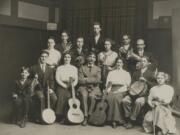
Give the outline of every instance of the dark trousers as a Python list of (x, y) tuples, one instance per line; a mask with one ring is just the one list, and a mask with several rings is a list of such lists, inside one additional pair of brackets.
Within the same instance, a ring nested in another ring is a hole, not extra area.
[(135, 121), (137, 117), (140, 113), (145, 104), (145, 97), (140, 97), (135, 100), (133, 100), (128, 94), (127, 96), (123, 98), (122, 103), (123, 108), (125, 113), (125, 117), (128, 118), (129, 118), (134, 121)]
[(20, 97), (13, 99), (14, 107), (15, 119), (13, 120), (18, 121), (20, 121), (26, 118), (27, 118), (29, 111), (30, 105), (30, 101), (31, 103), (30, 97)]
[[(44, 109), (47, 108), (47, 97), (43, 91), (36, 91), (34, 96), (32, 98), (32, 105), (31, 114), (34, 119), (39, 119), (41, 118), (41, 114)], [(50, 96), (50, 107), (53, 109), (55, 109), (56, 105), (57, 97), (55, 93), (51, 93)]]
[[(87, 90), (89, 89), (85, 86), (80, 86), (78, 90), (80, 94), (82, 99), (82, 103), (84, 111), (85, 118), (86, 116), (87, 118), (89, 114), (90, 116), (93, 112), (95, 108), (96, 103), (96, 99), (100, 96), (101, 96), (101, 92), (99, 88), (100, 87), (96, 87), (92, 90)], [(89, 108), (88, 105), (88, 101), (89, 103)]]

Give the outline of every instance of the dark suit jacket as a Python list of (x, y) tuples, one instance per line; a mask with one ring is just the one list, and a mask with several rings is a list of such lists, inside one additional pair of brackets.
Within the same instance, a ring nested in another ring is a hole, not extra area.
[(63, 43), (58, 43), (55, 47), (55, 49), (59, 50), (61, 53), (62, 54), (67, 53), (65, 52), (70, 52), (73, 46), (71, 42), (69, 41), (65, 47), (65, 49), (62, 44)]
[(117, 50), (118, 55), (123, 61), (124, 65), (124, 69), (128, 71), (128, 73), (129, 71), (132, 76), (132, 74), (135, 70), (135, 64), (136, 62), (132, 59), (127, 59), (127, 58), (128, 50), (129, 52), (132, 48), (132, 46), (130, 45), (127, 51), (127, 52), (122, 52), (118, 50), (123, 46), (121, 46), (117, 49), (118, 51)]
[[(147, 84), (149, 89), (155, 85), (156, 84), (156, 80), (154, 74), (156, 73), (154, 72), (150, 69), (147, 69), (143, 74), (142, 76), (147, 80)], [(141, 71), (140, 70), (136, 70), (133, 74), (132, 79), (132, 83), (136, 81), (138, 81), (141, 76)]]
[(89, 50), (93, 51), (97, 54), (98, 54), (103, 51), (104, 51), (104, 38), (101, 34), (99, 39), (96, 45), (95, 40), (95, 39), (93, 35), (91, 37), (90, 35), (89, 42), (89, 48), (90, 46)]
[(71, 59), (71, 64), (76, 66), (78, 68), (85, 63), (86, 57), (87, 57), (88, 49), (87, 49), (83, 47), (80, 53), (78, 52), (77, 48), (74, 47), (71, 51), (72, 61)]
[(33, 66), (30, 68), (31, 79), (32, 78), (33, 78), (36, 73), (38, 76), (38, 80), (40, 84), (40, 87), (44, 90), (48, 89), (47, 88), (47, 84), (49, 85), (49, 89), (50, 87), (53, 91), (54, 89), (54, 74), (53, 69), (52, 69), (46, 65), (46, 68), (44, 74), (40, 66), (40, 64), (38, 64)]
[(94, 86), (98, 86), (98, 85), (101, 81), (101, 70), (98, 66), (94, 65), (91, 69), (90, 71), (90, 68), (86, 65), (82, 66), (79, 68), (78, 76), (79, 78), (78, 77), (79, 81), (79, 85), (84, 85), (88, 86), (89, 85), (93, 87), (94, 84)]
[[(149, 58), (149, 62), (151, 63), (149, 66), (149, 70), (150, 68), (153, 72), (158, 66), (158, 63), (156, 59), (154, 57), (152, 53), (144, 51), (143, 57), (144, 56)], [(138, 54), (137, 52), (136, 54)]]
[(23, 85), (20, 83), (20, 80), (16, 80), (14, 83), (12, 90), (13, 90), (13, 94), (16, 94), (21, 97), (30, 97), (31, 95), (31, 81), (27, 79)]

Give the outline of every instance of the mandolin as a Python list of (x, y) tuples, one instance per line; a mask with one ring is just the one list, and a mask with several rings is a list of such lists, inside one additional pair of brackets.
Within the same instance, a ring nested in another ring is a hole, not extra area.
[(67, 118), (69, 122), (76, 124), (83, 122), (84, 118), (84, 115), (80, 108), (80, 101), (76, 98), (75, 94), (75, 90), (73, 84), (72, 85), (73, 81), (73, 80), (70, 76), (70, 81), (72, 92), (72, 98), (69, 99), (68, 103), (70, 108), (69, 109), (67, 114)]
[(103, 126), (106, 121), (106, 116), (107, 118), (106, 112), (108, 105), (106, 101), (105, 101), (107, 94), (107, 90), (112, 87), (112, 83), (110, 82), (109, 82), (106, 89), (104, 94), (101, 100), (96, 106), (95, 110), (92, 114), (89, 119), (89, 123), (96, 126)]

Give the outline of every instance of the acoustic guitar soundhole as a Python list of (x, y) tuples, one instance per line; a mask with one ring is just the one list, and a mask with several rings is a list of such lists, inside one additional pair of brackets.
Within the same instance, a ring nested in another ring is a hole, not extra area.
[(73, 108), (76, 109), (77, 107), (77, 105), (75, 104), (73, 104)]

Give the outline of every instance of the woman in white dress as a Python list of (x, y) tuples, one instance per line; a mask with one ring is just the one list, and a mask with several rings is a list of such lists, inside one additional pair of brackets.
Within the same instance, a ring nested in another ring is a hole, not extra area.
[(109, 84), (113, 84), (112, 85), (107, 91), (108, 94), (107, 97), (108, 104), (109, 106), (107, 118), (107, 121), (111, 123), (113, 128), (116, 128), (117, 126), (117, 124), (121, 124), (121, 125), (125, 123), (123, 112), (123, 107), (122, 109), (121, 104), (122, 100), (126, 94), (128, 89), (127, 89), (131, 82), (131, 77), (129, 73), (123, 69), (123, 63), (122, 59), (118, 58), (116, 62), (116, 66), (114, 70), (110, 71), (107, 77), (106, 86), (108, 87)]
[(159, 135), (176, 134), (176, 125), (174, 117), (172, 115), (171, 110), (169, 105), (174, 95), (174, 91), (173, 87), (167, 84), (168, 79), (169, 81), (169, 77), (166, 73), (162, 72), (158, 72), (156, 77), (157, 81), (158, 84), (150, 89), (150, 92), (148, 98), (148, 103), (152, 109), (146, 114), (144, 119), (143, 126), (144, 129), (146, 133), (154, 132), (153, 130), (153, 126), (154, 124), (155, 133), (157, 133)]
[(64, 56), (64, 65), (59, 66), (56, 71), (56, 75), (55, 76), (57, 84), (57, 101), (56, 112), (57, 116), (59, 116), (61, 120), (61, 123), (64, 123), (65, 118), (67, 111), (67, 109), (68, 99), (71, 98), (71, 85), (70, 78), (72, 78), (74, 80), (72, 84), (74, 86), (76, 86), (78, 82), (78, 71), (76, 67), (70, 64), (71, 60), (71, 55), (68, 53), (67, 52)]

